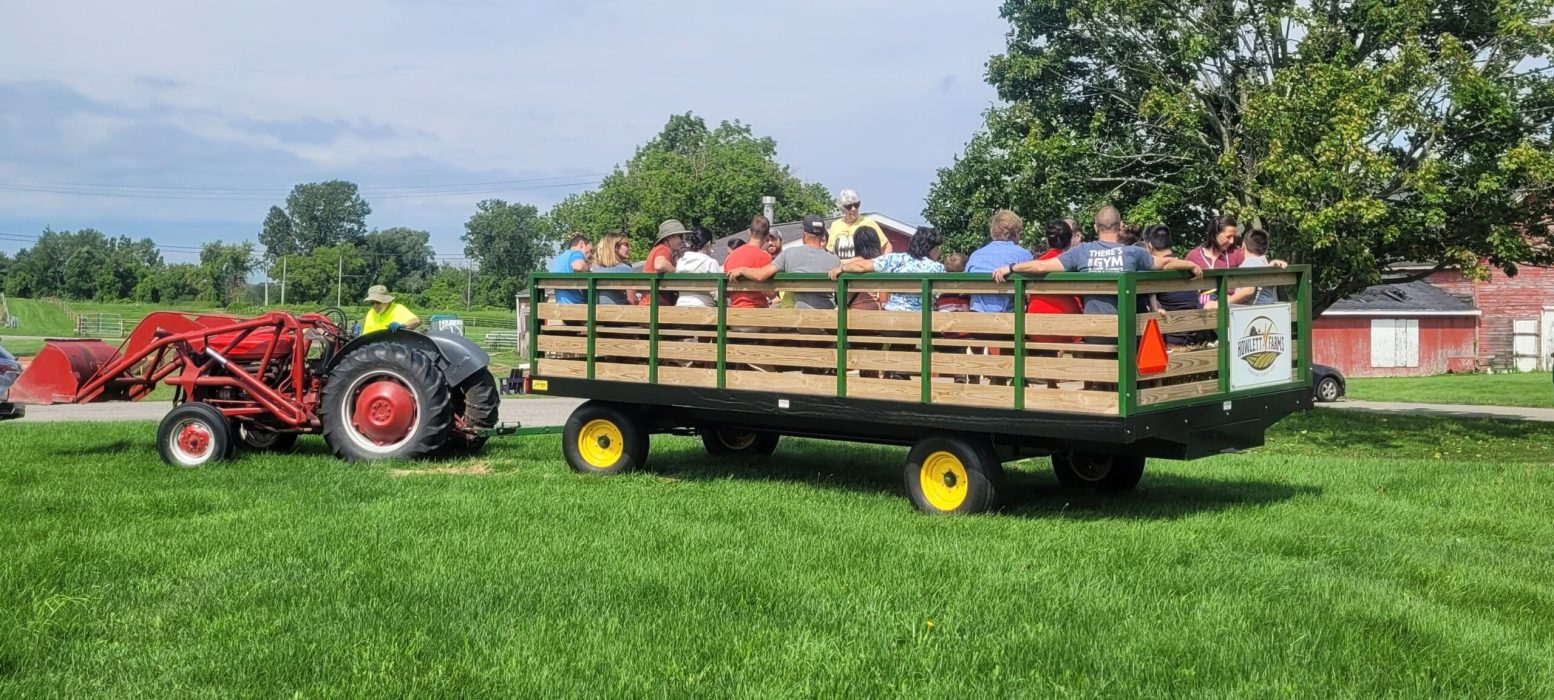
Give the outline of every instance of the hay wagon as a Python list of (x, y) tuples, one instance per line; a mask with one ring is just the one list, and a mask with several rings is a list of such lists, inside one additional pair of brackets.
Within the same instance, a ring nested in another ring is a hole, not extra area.
[[(730, 281), (717, 275), (536, 274), (531, 283), (527, 328), (531, 392), (588, 399), (567, 421), (562, 440), (568, 463), (580, 472), (615, 473), (644, 465), (652, 433), (697, 434), (714, 455), (767, 454), (785, 435), (910, 446), (903, 477), (914, 505), (930, 513), (973, 513), (995, 505), (1004, 461), (1047, 455), (1064, 485), (1116, 492), (1134, 488), (1149, 457), (1185, 460), (1262, 445), (1265, 430), (1287, 414), (1310, 407), (1310, 269), (1294, 267), (1211, 271), (1197, 281), (1180, 272), (1058, 273), (995, 282), (985, 275), (941, 274), (780, 275), (769, 282)], [(844, 300), (857, 293), (916, 296), (922, 312), (847, 309), (688, 307), (660, 303), (660, 292), (709, 294), (726, 301), (730, 292), (794, 295), (820, 294)], [(943, 295), (1115, 295), (1121, 315), (1047, 314), (991, 313), (933, 311), (936, 296)], [(1161, 291), (1226, 291), (1242, 285), (1278, 288), (1281, 304), (1151, 312), (1138, 304)], [(1167, 350), (1162, 336), (1194, 333), (1217, 340)], [(600, 303), (622, 294), (648, 296), (643, 306)], [(584, 303), (558, 303), (561, 289), (577, 299)]]

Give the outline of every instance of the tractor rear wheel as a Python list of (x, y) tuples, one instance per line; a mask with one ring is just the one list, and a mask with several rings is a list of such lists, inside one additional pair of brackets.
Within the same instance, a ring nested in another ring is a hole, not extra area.
[(452, 390), (451, 396), (455, 423), (463, 430), (455, 430), (444, 446), (451, 452), (465, 451), (473, 453), (482, 449), (488, 438), (474, 433), (496, 427), (498, 422), (501, 402), (496, 380), (488, 369), (481, 369)]
[(229, 456), (232, 448), (232, 429), (229, 421), (220, 410), (209, 404), (194, 402), (179, 404), (166, 414), (159, 425), (157, 436), (158, 451), (163, 461), (169, 465), (185, 468), (195, 468)]
[(432, 358), (415, 348), (394, 342), (381, 342), (365, 345), (353, 351), (334, 367), (322, 391), (322, 434), (335, 455), (348, 460), (411, 459), (429, 456), (439, 450), (448, 439), (453, 426), (450, 392)]

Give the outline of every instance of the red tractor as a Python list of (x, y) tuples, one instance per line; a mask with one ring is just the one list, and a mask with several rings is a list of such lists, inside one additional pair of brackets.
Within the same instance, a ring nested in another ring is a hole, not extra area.
[(289, 450), (299, 434), (320, 433), (337, 456), (352, 460), (425, 457), (437, 453), (479, 450), (496, 431), (500, 399), (487, 352), (459, 335), (394, 330), (349, 337), (344, 312), (334, 309), (298, 315), (277, 311), (253, 318), (171, 312), (155, 312), (142, 320), (117, 350), (97, 339), (50, 340), (12, 388), (11, 399), (19, 403), (42, 404), (140, 400), (162, 382), (175, 387), (174, 407), (162, 420), (157, 433), (158, 450), (166, 463), (189, 468), (229, 456), (236, 445), (258, 450)]

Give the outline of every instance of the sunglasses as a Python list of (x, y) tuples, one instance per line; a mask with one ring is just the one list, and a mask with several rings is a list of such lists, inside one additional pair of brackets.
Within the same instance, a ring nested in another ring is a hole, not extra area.
[(858, 210), (861, 204), (856, 203), (844, 205), (843, 209), (854, 210)]

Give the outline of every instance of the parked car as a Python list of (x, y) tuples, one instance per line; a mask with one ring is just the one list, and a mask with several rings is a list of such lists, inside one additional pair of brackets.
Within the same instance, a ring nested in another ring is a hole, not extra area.
[(1335, 402), (1346, 394), (1346, 380), (1340, 371), (1336, 368), (1329, 366), (1312, 363), (1311, 368), (1314, 399), (1319, 402)]
[(9, 389), (21, 372), (21, 367), (17, 359), (2, 347), (0, 347), (0, 420), (20, 418), (25, 415), (25, 407), (8, 402)]

